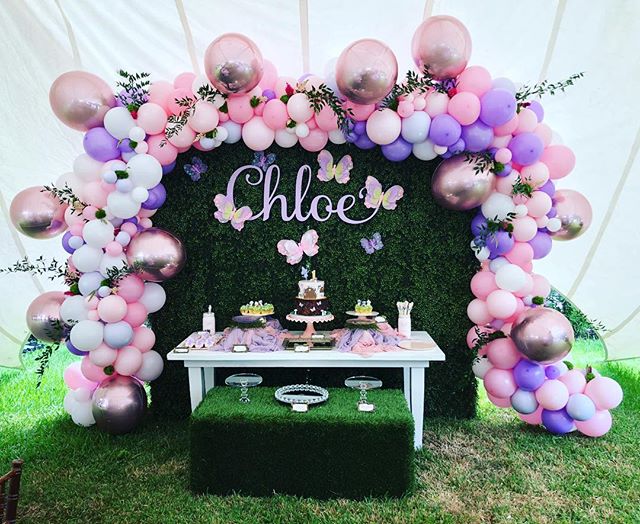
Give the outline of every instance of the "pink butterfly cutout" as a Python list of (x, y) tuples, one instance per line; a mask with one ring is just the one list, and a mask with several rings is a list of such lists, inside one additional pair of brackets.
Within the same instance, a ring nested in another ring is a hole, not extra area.
[(294, 265), (301, 261), (304, 254), (310, 257), (316, 255), (319, 249), (317, 244), (319, 236), (315, 230), (309, 230), (303, 234), (300, 243), (287, 239), (280, 240), (277, 245), (278, 252), (286, 257), (289, 264)]
[(350, 178), (350, 171), (353, 167), (352, 158), (348, 155), (343, 156), (334, 166), (332, 154), (326, 150), (322, 150), (318, 155), (318, 161), (320, 168), (317, 175), (320, 180), (324, 182), (330, 181), (333, 177), (339, 184), (344, 184), (348, 182)]
[(214, 214), (214, 217), (221, 223), (231, 222), (233, 228), (239, 231), (243, 229), (245, 221), (249, 220), (253, 214), (251, 209), (247, 206), (236, 209), (232, 198), (227, 195), (219, 194), (214, 198), (214, 203), (218, 209)]
[(384, 209), (393, 210), (397, 207), (397, 201), (403, 197), (404, 191), (402, 187), (398, 185), (395, 185), (383, 192), (381, 183), (374, 176), (368, 176), (365, 183), (366, 194), (365, 199), (365, 207), (370, 208), (376, 208), (382, 205)]

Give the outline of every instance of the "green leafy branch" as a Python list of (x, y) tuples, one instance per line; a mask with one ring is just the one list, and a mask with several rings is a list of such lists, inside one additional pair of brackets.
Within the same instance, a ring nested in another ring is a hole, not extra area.
[(139, 262), (134, 262), (134, 264), (121, 267), (114, 266), (107, 268), (107, 274), (105, 279), (101, 283), (102, 286), (107, 286), (111, 288), (116, 287), (120, 280), (124, 278), (129, 275), (139, 273), (142, 269), (142, 264)]
[(68, 271), (68, 265), (60, 263), (54, 258), (48, 261), (42, 256), (40, 256), (32, 262), (27, 255), (10, 266), (5, 268), (0, 268), (0, 273), (29, 273), (33, 275), (40, 275), (47, 274), (49, 280), (54, 280), (58, 278), (66, 279)]
[(442, 82), (434, 80), (432, 75), (426, 66), (421, 74), (411, 71), (406, 72), (404, 83), (394, 85), (391, 91), (382, 101), (380, 105), (380, 109), (388, 108), (396, 110), (399, 102), (399, 97), (408, 95), (412, 93), (425, 93), (431, 89), (441, 93), (448, 94), (449, 89), (456, 86), (452, 83), (448, 87)]
[(465, 161), (473, 165), (474, 174), (479, 175), (488, 170), (494, 173), (499, 173), (503, 171), (505, 166), (501, 163), (496, 161), (495, 160), (489, 151), (481, 152), (474, 152), (464, 151)]
[(297, 91), (305, 93), (315, 114), (317, 114), (325, 107), (329, 107), (337, 117), (338, 125), (343, 132), (347, 132), (353, 121), (354, 115), (351, 108), (345, 108), (341, 100), (327, 85), (323, 83), (318, 86), (313, 86), (308, 88), (306, 80), (297, 86)]
[(150, 80), (149, 79), (149, 73), (129, 73), (123, 70), (119, 70), (118, 73), (120, 80), (116, 81), (116, 85), (124, 90), (116, 96), (131, 113), (138, 111), (139, 107), (148, 101)]
[(524, 84), (517, 92), (515, 96), (518, 106), (518, 112), (524, 107), (526, 107), (530, 104), (526, 101), (533, 97), (541, 97), (546, 94), (555, 95), (557, 91), (564, 92), (567, 87), (573, 86), (576, 81), (584, 77), (584, 71), (570, 75), (567, 79), (557, 82), (552, 83), (547, 80), (531, 85)]
[(72, 189), (65, 183), (63, 188), (59, 188), (54, 185), (45, 185), (41, 191), (42, 192), (48, 192), (62, 203), (70, 206), (72, 214), (80, 213), (87, 205), (74, 194)]
[(477, 325), (474, 330), (476, 335), (474, 346), (473, 345), (472, 350), (477, 354), (479, 350), (487, 344), (493, 341), (498, 339), (507, 338), (507, 335), (503, 332), (499, 330), (489, 333), (483, 332)]
[(523, 181), (519, 175), (516, 180), (512, 187), (512, 195), (523, 195), (529, 198), (533, 195), (534, 188), (530, 183)]

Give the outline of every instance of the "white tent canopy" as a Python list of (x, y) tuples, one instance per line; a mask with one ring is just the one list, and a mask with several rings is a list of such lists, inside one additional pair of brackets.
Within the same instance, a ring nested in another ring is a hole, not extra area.
[[(154, 79), (172, 80), (180, 71), (200, 72), (203, 54), (209, 42), (222, 32), (241, 32), (252, 38), (281, 74), (297, 77), (308, 71), (323, 75), (326, 64), (353, 40), (369, 36), (386, 42), (395, 52), (402, 73), (411, 67), (410, 38), (423, 17), (443, 13), (458, 17), (469, 29), (473, 42), (472, 64), (484, 65), (495, 77), (506, 76), (517, 82), (531, 83), (542, 79), (559, 80), (582, 70), (586, 76), (566, 93), (543, 99), (547, 121), (577, 155), (575, 172), (560, 181), (559, 187), (577, 189), (593, 203), (594, 221), (588, 233), (569, 243), (554, 242), (553, 254), (535, 264), (535, 271), (548, 277), (554, 286), (566, 294), (590, 317), (602, 321), (609, 330), (605, 335), (610, 359), (640, 355), (637, 333), (640, 326), (640, 242), (634, 211), (640, 194), (640, 160), (636, 159), (640, 143), (637, 91), (640, 81), (640, 61), (634, 56), (640, 44), (640, 2), (619, 0), (604, 2), (559, 1), (463, 0), (405, 0), (391, 4), (377, 0), (350, 2), (339, 0), (156, 0), (152, 2), (61, 0), (4, 0), (0, 5), (0, 36), (2, 115), (0, 162), (0, 266), (6, 267), (23, 255), (65, 258), (58, 240), (38, 241), (21, 236), (10, 227), (7, 210), (13, 196), (25, 187), (49, 183), (71, 169), (73, 158), (82, 151), (82, 135), (60, 124), (48, 106), (48, 90), (55, 77), (70, 69), (85, 69), (113, 83), (118, 69), (149, 72)], [(0, 311), (0, 353), (23, 341), (27, 333), (23, 315), (30, 301), (45, 289), (56, 289), (57, 284), (40, 277), (2, 275), (0, 286), (4, 304)]]

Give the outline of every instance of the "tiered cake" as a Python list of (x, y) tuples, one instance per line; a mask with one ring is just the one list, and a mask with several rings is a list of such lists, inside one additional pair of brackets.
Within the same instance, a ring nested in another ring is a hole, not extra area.
[(315, 317), (329, 314), (329, 302), (325, 294), (324, 281), (316, 279), (316, 272), (312, 270), (312, 278), (308, 280), (300, 280), (298, 283), (299, 291), (294, 303), (295, 307), (293, 314), (300, 316), (306, 316)]

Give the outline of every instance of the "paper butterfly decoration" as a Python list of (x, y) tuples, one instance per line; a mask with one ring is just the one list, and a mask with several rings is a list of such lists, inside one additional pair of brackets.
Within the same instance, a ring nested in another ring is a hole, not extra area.
[(376, 251), (381, 250), (384, 246), (380, 233), (377, 232), (373, 234), (371, 239), (363, 238), (359, 241), (361, 245), (367, 254), (372, 254)]
[(247, 206), (236, 209), (232, 198), (227, 195), (218, 194), (214, 199), (214, 203), (218, 210), (214, 213), (214, 217), (221, 223), (231, 222), (233, 228), (239, 231), (243, 229), (245, 221), (251, 218), (252, 214), (252, 210)]
[(334, 166), (332, 154), (326, 150), (322, 150), (318, 155), (318, 162), (320, 166), (317, 177), (322, 181), (326, 182), (331, 180), (332, 178), (340, 184), (346, 184), (350, 178), (350, 171), (353, 167), (352, 158), (348, 155), (343, 156)]
[(319, 249), (317, 244), (319, 236), (315, 230), (309, 230), (302, 235), (300, 243), (287, 239), (280, 240), (277, 245), (278, 252), (286, 257), (288, 263), (292, 265), (296, 264), (301, 261), (305, 254), (310, 257), (316, 255)]
[(266, 170), (269, 166), (275, 162), (276, 158), (275, 154), (271, 153), (266, 156), (263, 150), (259, 152), (254, 152), (254, 157), (252, 165), (258, 167), (263, 171), (267, 171)]
[(394, 210), (397, 206), (396, 202), (403, 197), (404, 191), (402, 187), (398, 185), (395, 185), (383, 192), (381, 183), (374, 176), (368, 176), (365, 183), (366, 194), (365, 199), (365, 207), (370, 208), (378, 208), (381, 204), (383, 208), (389, 210)]
[(185, 164), (183, 169), (188, 176), (194, 181), (200, 180), (201, 176), (207, 172), (208, 166), (199, 158), (194, 156), (191, 160), (191, 164)]
[(302, 266), (304, 267), (301, 267), (301, 275), (303, 279), (307, 280), (309, 276), (309, 270), (306, 266)]

